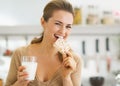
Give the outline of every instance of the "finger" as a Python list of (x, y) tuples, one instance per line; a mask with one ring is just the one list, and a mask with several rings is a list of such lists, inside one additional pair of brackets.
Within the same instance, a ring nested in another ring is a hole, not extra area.
[(68, 67), (70, 68), (70, 63), (68, 61), (65, 65), (65, 67), (69, 68)]
[(20, 79), (18, 80), (22, 81), (26, 81), (28, 77), (28, 75), (25, 75), (18, 78)]
[(70, 68), (70, 62), (68, 61), (67, 60), (64, 64), (64, 65), (66, 68)]
[(71, 58), (72, 57), (67, 57), (63, 59), (63, 63), (70, 60)]
[(63, 54), (62, 53), (63, 59), (67, 57), (66, 53), (64, 53)]
[(24, 71), (22, 72), (20, 72), (18, 71), (17, 79), (19, 80), (20, 79), (21, 81), (21, 77), (25, 77), (24, 76), (28, 77), (28, 73)]
[(66, 52), (67, 56), (72, 57), (73, 57), (71, 52)]
[(65, 58), (63, 61), (63, 64), (65, 64), (69, 62), (70, 62), (70, 56), (69, 58)]
[(18, 69), (18, 71), (22, 72), (25, 68), (24, 66), (20, 66)]
[(25, 71), (21, 72), (18, 71), (18, 77), (25, 76), (23, 75), (27, 75), (29, 74)]

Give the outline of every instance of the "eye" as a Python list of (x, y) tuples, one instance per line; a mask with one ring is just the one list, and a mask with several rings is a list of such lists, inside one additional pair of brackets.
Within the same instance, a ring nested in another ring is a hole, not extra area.
[(56, 22), (55, 25), (62, 25), (60, 23)]
[(73, 26), (69, 25), (65, 27), (68, 29), (71, 29), (72, 27)]

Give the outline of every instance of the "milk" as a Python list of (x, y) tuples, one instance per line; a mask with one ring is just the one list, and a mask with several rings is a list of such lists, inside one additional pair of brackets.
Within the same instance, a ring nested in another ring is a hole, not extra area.
[(37, 66), (37, 62), (22, 62), (22, 66), (23, 66), (27, 69), (23, 70), (26, 71), (28, 73), (28, 77), (27, 80), (34, 80), (36, 72)]

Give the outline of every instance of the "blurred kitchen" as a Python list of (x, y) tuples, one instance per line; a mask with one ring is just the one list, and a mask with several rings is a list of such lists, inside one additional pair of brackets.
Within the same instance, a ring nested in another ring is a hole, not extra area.
[[(75, 52), (76, 52), (82, 57), (84, 62), (82, 74), (82, 86), (120, 86), (120, 4), (119, 6), (120, 2), (119, 0), (68, 0), (73, 4), (75, 13), (74, 24), (72, 30), (71, 36), (69, 37), (68, 41)], [(12, 53), (16, 48), (29, 44), (31, 40), (35, 37), (38, 37), (41, 32), (42, 32), (42, 28), (40, 25), (40, 16), (41, 18), (43, 8), (45, 5), (49, 0), (11, 0), (0, 0), (0, 86), (5, 86), (1, 84), (4, 84), (5, 82), (8, 71)], [(96, 85), (91, 85), (94, 84)]]

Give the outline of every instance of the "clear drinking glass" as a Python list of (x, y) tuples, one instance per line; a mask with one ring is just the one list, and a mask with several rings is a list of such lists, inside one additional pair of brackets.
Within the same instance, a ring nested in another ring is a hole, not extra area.
[(23, 70), (26, 71), (28, 73), (28, 77), (27, 80), (34, 80), (36, 72), (37, 66), (36, 58), (37, 59), (35, 56), (22, 56), (22, 66), (23, 66), (27, 69)]

